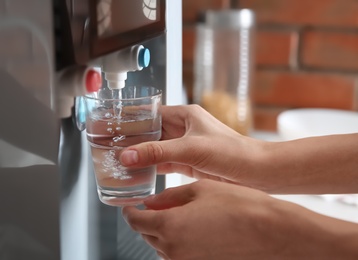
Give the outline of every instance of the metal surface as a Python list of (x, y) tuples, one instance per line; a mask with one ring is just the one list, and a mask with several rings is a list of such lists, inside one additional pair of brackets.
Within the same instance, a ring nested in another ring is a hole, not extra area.
[[(58, 140), (57, 124), (50, 109), (38, 102), (35, 98), (25, 91), (21, 85), (9, 74), (0, 69), (1, 88), (4, 94), (0, 96), (1, 121), (3, 122), (0, 128), (0, 148), (1, 152), (0, 165), (0, 259), (58, 259), (60, 251), (59, 242), (59, 212), (58, 205), (59, 181), (58, 168), (56, 164), (57, 158), (57, 146), (53, 144), (53, 140)], [(23, 108), (18, 108), (19, 103)], [(30, 125), (35, 127), (29, 129)], [(27, 110), (26, 114), (23, 109)]]
[[(54, 89), (53, 80), (54, 74), (53, 70), (52, 23), (52, 7), (50, 1), (41, 1), (41, 11), (49, 15), (45, 18), (33, 10), (39, 8), (39, 1), (29, 0), (24, 3), (28, 9), (13, 1), (0, 0), (0, 88), (1, 92), (0, 99), (0, 206), (1, 210), (0, 219), (0, 259), (18, 260), (23, 259), (60, 259), (59, 208), (59, 176), (57, 162), (57, 155), (59, 143), (59, 124), (52, 110), (54, 104), (52, 95)], [(43, 17), (47, 23), (40, 24)]]
[[(131, 230), (123, 220), (119, 208), (103, 205), (98, 198), (88, 143), (84, 132), (78, 130), (73, 117), (58, 119), (54, 111), (56, 106), (55, 89), (61, 87), (55, 82), (57, 70), (55, 66), (59, 53), (53, 37), (63, 34), (63, 28), (70, 28), (60, 23), (53, 26), (53, 10), (52, 1), (42, 0), (22, 0), (14, 1), (0, 0), (0, 21), (0, 49), (9, 51), (0, 52), (0, 118), (1, 122), (0, 137), (0, 259), (20, 260), (24, 259), (101, 260), (112, 259), (117, 260), (153, 260), (158, 258), (156, 252), (143, 241), (140, 236)], [(143, 71), (128, 74), (128, 84), (152, 85), (163, 90), (163, 104), (180, 104), (182, 95), (181, 66), (181, 0), (165, 0), (166, 32), (154, 38), (144, 38), (139, 43), (150, 49), (152, 56), (151, 65)], [(67, 3), (70, 7), (69, 16), (73, 16), (78, 8), (77, 4), (84, 1), (66, 1), (54, 0), (54, 4)], [(165, 188), (165, 177), (158, 177), (157, 193)], [(83, 31), (88, 27), (84, 19), (81, 27)], [(82, 34), (80, 42), (84, 42), (86, 35)], [(69, 64), (64, 62), (62, 68)]]

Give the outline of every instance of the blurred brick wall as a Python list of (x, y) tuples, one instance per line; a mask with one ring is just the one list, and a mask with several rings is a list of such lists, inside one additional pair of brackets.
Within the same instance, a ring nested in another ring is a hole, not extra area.
[(276, 116), (285, 109), (307, 107), (334, 108), (349, 110), (358, 110), (357, 82), (358, 62), (358, 1), (354, 0), (242, 0), (237, 1), (221, 0), (203, 0), (199, 1), (183, 0), (183, 67), (184, 83), (188, 90), (190, 101), (192, 97), (193, 77), (193, 48), (195, 41), (195, 31), (196, 19), (203, 10), (209, 9), (232, 8), (249, 8), (255, 11), (257, 20), (256, 61), (257, 67), (253, 97), (255, 105), (255, 129), (276, 131)]

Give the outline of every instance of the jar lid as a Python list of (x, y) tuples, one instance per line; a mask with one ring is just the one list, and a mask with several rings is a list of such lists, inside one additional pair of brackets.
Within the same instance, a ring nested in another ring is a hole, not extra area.
[(218, 28), (240, 29), (245, 28), (250, 28), (254, 26), (255, 22), (255, 15), (253, 11), (249, 9), (225, 9), (223, 10), (210, 10), (206, 11), (204, 20), (206, 25), (211, 27)]

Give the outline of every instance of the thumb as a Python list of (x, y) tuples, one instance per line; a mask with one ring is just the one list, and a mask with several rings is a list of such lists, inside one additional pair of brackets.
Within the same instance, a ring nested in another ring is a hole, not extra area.
[(188, 163), (188, 146), (184, 146), (185, 142), (179, 138), (180, 139), (160, 141), (144, 142), (127, 148), (122, 151), (119, 158), (120, 161), (123, 166), (128, 166), (143, 167), (156, 164), (167, 162), (184, 162)]
[(194, 199), (195, 195), (195, 191), (190, 184), (186, 184), (188, 185), (184, 185), (172, 188), (169, 188), (165, 190), (159, 194), (151, 196), (144, 200), (144, 203), (147, 208), (157, 210), (161, 210), (179, 206), (181, 206), (188, 203)]

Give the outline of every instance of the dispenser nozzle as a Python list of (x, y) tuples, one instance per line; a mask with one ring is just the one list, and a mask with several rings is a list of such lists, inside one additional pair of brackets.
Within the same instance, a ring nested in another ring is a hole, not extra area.
[(119, 89), (125, 87), (125, 81), (127, 78), (127, 73), (131, 71), (139, 71), (146, 67), (148, 67), (150, 62), (150, 51), (146, 48), (141, 45), (137, 45), (131, 47), (109, 55), (103, 58), (103, 72), (109, 88), (114, 89)]
[(111, 89), (119, 89), (124, 88), (125, 84), (125, 80), (127, 79), (127, 72), (117, 73), (113, 73), (105, 72), (105, 78), (107, 82), (108, 87)]

